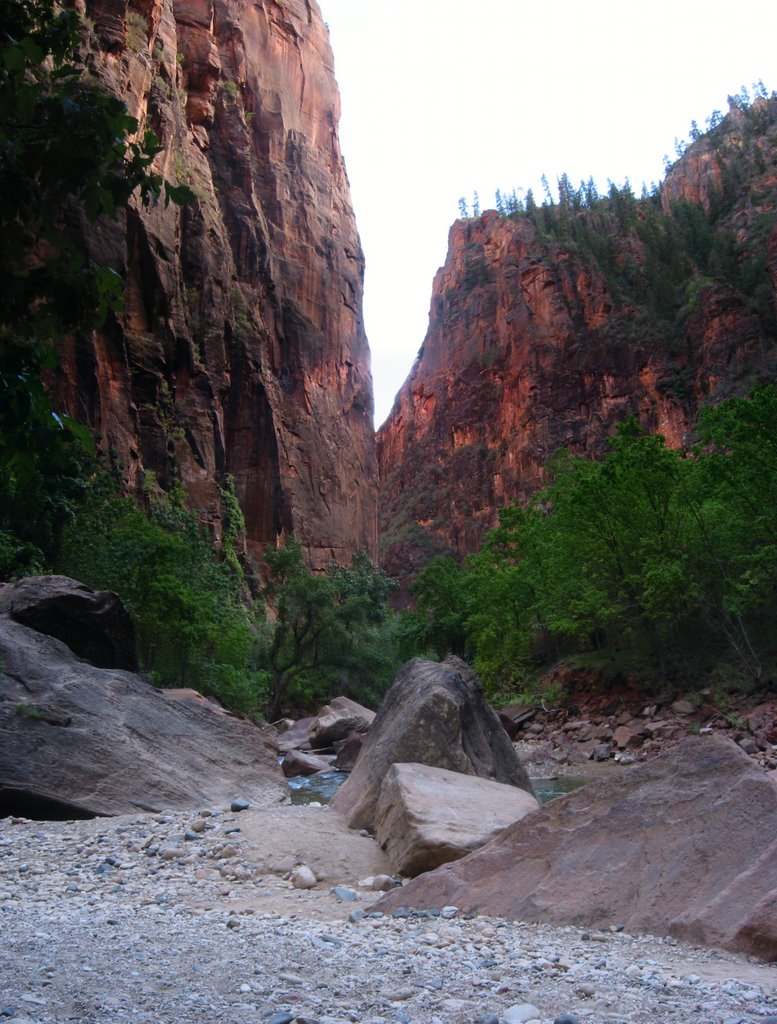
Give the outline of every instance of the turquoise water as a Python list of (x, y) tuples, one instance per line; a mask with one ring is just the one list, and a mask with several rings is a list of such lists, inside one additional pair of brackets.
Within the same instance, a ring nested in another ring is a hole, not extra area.
[(545, 803), (559, 796), (564, 795), (584, 785), (588, 780), (584, 778), (575, 776), (565, 776), (567, 777), (533, 779), (532, 783), (536, 795), (541, 803)]
[(313, 776), (290, 778), (288, 782), (292, 804), (297, 805), (309, 804), (315, 802), (323, 804), (329, 803), (337, 790), (350, 773), (334, 770), (325, 772)]
[[(312, 776), (292, 778), (288, 780), (292, 805), (309, 804), (315, 802), (327, 805), (339, 787), (348, 776), (347, 772), (333, 770)], [(532, 783), (538, 799), (544, 803), (584, 785), (587, 780), (579, 777), (571, 776), (552, 779), (533, 779)]]

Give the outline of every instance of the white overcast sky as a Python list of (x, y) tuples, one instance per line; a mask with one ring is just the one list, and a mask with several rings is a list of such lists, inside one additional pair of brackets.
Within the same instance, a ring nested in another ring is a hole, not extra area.
[(552, 0), (318, 0), (329, 26), (342, 102), (340, 136), (366, 261), (365, 322), (372, 353), (377, 426), (384, 420), (425, 336), (433, 276), (446, 257), (448, 229), (458, 214), (458, 197), (479, 193), (481, 209), (493, 207), (496, 188), (538, 187), (543, 172), (552, 184), (566, 171), (575, 184), (592, 174), (601, 192), (609, 179), (621, 184), (628, 176), (635, 190), (662, 177), (664, 154), (674, 157), (674, 138), (685, 138), (694, 118), (701, 128), (713, 109), (727, 110), (726, 97), (761, 79), (769, 90), (777, 88), (777, 0), (749, 0), (745, 4), (712, 0), (589, 0), (585, 3)]

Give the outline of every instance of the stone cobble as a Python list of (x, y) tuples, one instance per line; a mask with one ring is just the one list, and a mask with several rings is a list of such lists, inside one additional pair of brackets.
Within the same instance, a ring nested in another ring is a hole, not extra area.
[[(212, 1024), (313, 1024), (462, 1024), (466, 1022), (563, 1024), (761, 1024), (777, 1011), (777, 970), (726, 953), (692, 948), (672, 939), (509, 922), (461, 915), (452, 907), (439, 914), (398, 911), (390, 917), (369, 911), (375, 897), (352, 880), (358, 903), (339, 897), (327, 887), (298, 892), (287, 877), (270, 873), (243, 848), (240, 815), (215, 808), (192, 814), (155, 815), (76, 822), (0, 821), (0, 1016), (17, 1024), (184, 1024), (202, 1020)], [(282, 813), (269, 824), (282, 844)]]

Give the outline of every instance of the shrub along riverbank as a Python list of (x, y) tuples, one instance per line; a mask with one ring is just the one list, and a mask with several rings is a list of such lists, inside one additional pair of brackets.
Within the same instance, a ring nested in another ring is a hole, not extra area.
[(460, 565), (450, 558), (435, 559), (413, 585), (418, 611), (407, 616), (406, 627), (441, 656), (451, 651), (472, 660), (491, 695), (508, 699), (527, 689), (545, 667), (562, 657), (573, 657), (615, 672), (628, 672), (657, 687), (676, 680), (681, 686), (698, 685), (723, 663), (726, 677), (748, 690), (772, 689), (777, 642), (773, 626), (777, 609), (777, 387), (767, 386), (703, 411), (697, 424), (698, 443), (689, 453), (668, 449), (662, 437), (644, 434), (632, 418), (623, 423), (599, 463), (558, 452), (549, 468), (552, 483), (525, 508), (512, 506), (502, 511), (499, 527), (488, 534), (479, 552)]

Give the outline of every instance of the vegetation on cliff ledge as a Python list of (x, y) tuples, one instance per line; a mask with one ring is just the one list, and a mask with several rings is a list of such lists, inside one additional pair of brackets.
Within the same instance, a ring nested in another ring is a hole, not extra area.
[[(777, 320), (772, 289), (766, 269), (769, 230), (774, 222), (775, 200), (772, 169), (777, 148), (777, 93), (769, 94), (761, 82), (746, 90), (729, 97), (729, 112), (724, 117), (717, 110), (709, 117), (707, 133), (692, 125), (688, 143), (676, 142), (677, 162), (666, 161), (667, 179), (635, 194), (628, 180), (620, 186), (611, 181), (603, 195), (592, 178), (575, 187), (566, 172), (557, 179), (557, 197), (543, 177), (543, 195), (539, 203), (531, 190), (496, 194), (495, 207), (502, 218), (529, 221), (537, 231), (537, 249), (554, 258), (553, 246), (564, 245), (605, 276), (616, 311), (607, 329), (614, 343), (631, 338), (651, 336), (682, 352), (687, 320), (699, 306), (702, 289), (714, 284), (725, 284), (743, 296), (771, 334), (777, 332)], [(694, 202), (680, 196), (671, 184), (693, 158), (700, 161)], [(477, 197), (471, 209), (460, 199), (460, 212), (466, 216), (478, 210)], [(478, 283), (477, 274), (470, 279), (473, 286)]]
[(658, 687), (702, 677), (723, 657), (753, 690), (772, 687), (777, 647), (773, 624), (777, 615), (777, 385), (755, 389), (748, 399), (731, 399), (702, 411), (698, 424), (699, 443), (689, 454), (669, 449), (660, 435), (646, 435), (632, 418), (622, 424), (602, 461), (595, 462), (560, 451), (550, 466), (553, 482), (525, 507), (514, 505), (502, 510), (500, 526), (486, 535), (482, 548), (461, 566), (448, 556), (431, 561), (413, 584), (418, 611), (406, 615), (407, 633), (442, 656), (452, 651), (472, 660), (492, 697), (512, 698), (545, 668), (564, 656), (590, 660), (613, 673), (630, 673)]
[(41, 377), (57, 363), (52, 340), (68, 333), (92, 330), (122, 305), (122, 281), (115, 269), (86, 260), (73, 225), (115, 218), (133, 194), (145, 205), (158, 199), (164, 190), (166, 201), (184, 201), (189, 190), (172, 187), (150, 168), (159, 146), (152, 131), (133, 139), (139, 126), (119, 100), (89, 79), (76, 59), (81, 24), (75, 12), (30, 0), (0, 0), (0, 195), (0, 278), (3, 283), (3, 302), (0, 311), (0, 576), (40, 570), (56, 551), (63, 526), (81, 497), (92, 443), (88, 431), (52, 408)]

